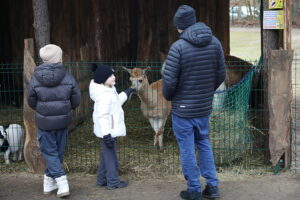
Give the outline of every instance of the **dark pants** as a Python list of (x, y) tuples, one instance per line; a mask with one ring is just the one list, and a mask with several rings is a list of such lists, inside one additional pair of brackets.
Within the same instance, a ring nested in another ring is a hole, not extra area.
[[(173, 128), (178, 144), (180, 152), (180, 157), (184, 176), (187, 181), (187, 187), (189, 191), (194, 191), (201, 192), (201, 184), (199, 178), (201, 174), (206, 180), (207, 185), (212, 186), (218, 186), (218, 179), (216, 175), (216, 170), (214, 160), (213, 152), (210, 144), (209, 135), (209, 116), (196, 118), (182, 118), (172, 113), (172, 118)], [(199, 164), (198, 166), (195, 151), (195, 146), (198, 151), (198, 158)]]
[(46, 131), (39, 129), (38, 130), (38, 140), (40, 145), (40, 149), (43, 156), (46, 162), (46, 166), (45, 173), (48, 177), (57, 178), (61, 176), (65, 175), (65, 173), (62, 167), (63, 159), (63, 154), (64, 154), (67, 141), (67, 136), (68, 134), (67, 129), (63, 129), (50, 131)]
[(112, 187), (117, 185), (120, 183), (119, 174), (119, 165), (117, 156), (116, 151), (116, 140), (115, 140), (112, 148), (108, 148), (104, 141), (102, 140), (101, 139), (102, 150), (100, 154), (100, 161), (98, 170), (97, 181), (96, 185), (102, 185), (106, 183), (108, 187)]

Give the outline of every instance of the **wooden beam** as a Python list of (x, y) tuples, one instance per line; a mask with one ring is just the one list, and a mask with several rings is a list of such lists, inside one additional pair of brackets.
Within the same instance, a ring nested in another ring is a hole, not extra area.
[(37, 129), (35, 123), (35, 111), (30, 108), (28, 104), (27, 99), (28, 94), (27, 89), (36, 65), (33, 58), (34, 56), (34, 42), (32, 38), (24, 40), (24, 68), (23, 75), (24, 97), (23, 120), (24, 120), (25, 132), (26, 134), (24, 148), (24, 157), (27, 164), (30, 172), (43, 174), (45, 167), (45, 162), (41, 154), (39, 146), (37, 139)]
[(291, 48), (291, 43), (292, 25), (292, 0), (284, 0), (284, 25), (283, 40), (283, 49), (288, 50), (292, 49)]
[[(283, 49), (287, 50), (291, 50), (292, 49), (291, 44), (292, 26), (292, 0), (284, 0), (284, 25), (285, 27), (283, 33)], [(292, 150), (291, 147), (291, 138), (289, 137), (287, 137), (287, 141), (289, 145), (289, 148), (287, 148), (284, 155), (285, 155), (285, 163), (284, 163), (286, 168), (290, 167)], [(291, 114), (290, 117), (291, 119)]]
[[(261, 24), (262, 42), (262, 46), (263, 66), (262, 70), (263, 94), (263, 101), (264, 107), (263, 105), (264, 111), (263, 126), (262, 128), (267, 131), (265, 131), (266, 139), (266, 148), (269, 149), (269, 137), (268, 130), (270, 121), (269, 120), (269, 105), (268, 98), (269, 100), (268, 93), (268, 61), (270, 53), (273, 50), (279, 49), (279, 31), (277, 30), (263, 29), (263, 16), (262, 18)], [(261, 13), (263, 15), (264, 11), (269, 9), (268, 8), (269, 0), (262, 0), (262, 4)], [(268, 150), (266, 153), (266, 157), (270, 157)]]
[(230, 54), (230, 33), (229, 35), (230, 28), (229, 30), (230, 25), (229, 8), (229, 0), (221, 0), (217, 1), (217, 6), (215, 14), (215, 18), (217, 19), (219, 15), (223, 17), (220, 20), (216, 20), (216, 35), (222, 44), (224, 51), (225, 54), (228, 55)]
[[(270, 127), (269, 111), (268, 109), (270, 105), (269, 102), (269, 98), (272, 98), (268, 92), (269, 78), (269, 74), (267, 73), (273, 70), (269, 68), (274, 65), (267, 64), (271, 61), (269, 56), (272, 50), (276, 50), (280, 49), (291, 50), (291, 37), (292, 23), (291, 8), (292, 0), (284, 0), (284, 30), (264, 30), (262, 26), (262, 49), (264, 65), (263, 71), (264, 93), (264, 106), (266, 114), (264, 125), (265, 123), (265, 128)], [(285, 167), (288, 167), (290, 162), (291, 149), (287, 148), (284, 154)], [(269, 0), (262, 0), (263, 9), (262, 10), (262, 14), (264, 10), (268, 10), (268, 6)], [(278, 159), (272, 159), (273, 163)], [(272, 142), (268, 142), (268, 146)], [(284, 60), (284, 57), (280, 58)], [(271, 138), (267, 139), (271, 141)]]

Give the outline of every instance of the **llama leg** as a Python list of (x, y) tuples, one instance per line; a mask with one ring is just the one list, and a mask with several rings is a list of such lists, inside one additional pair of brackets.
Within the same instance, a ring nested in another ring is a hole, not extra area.
[(157, 146), (159, 141), (159, 137), (157, 133), (155, 133), (154, 138), (154, 146)]
[(166, 119), (163, 119), (163, 123), (161, 125), (160, 130), (158, 134), (159, 140), (159, 145), (161, 152), (163, 149), (163, 138), (164, 128), (166, 123)]
[(149, 121), (152, 127), (155, 132), (154, 141), (154, 146), (160, 145), (159, 144), (159, 139), (160, 141), (159, 137), (160, 133), (159, 132), (161, 131), (159, 131), (161, 128), (164, 122), (164, 120), (159, 118), (149, 118)]
[(163, 133), (159, 134), (158, 139), (159, 137), (159, 147), (162, 152), (163, 148), (163, 134), (161, 134)]

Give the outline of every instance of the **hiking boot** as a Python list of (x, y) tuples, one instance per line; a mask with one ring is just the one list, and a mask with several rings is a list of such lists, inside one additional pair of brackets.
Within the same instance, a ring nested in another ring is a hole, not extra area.
[(192, 192), (186, 191), (182, 191), (180, 192), (180, 196), (182, 199), (189, 200), (202, 200), (202, 197), (201, 192)]
[(220, 196), (218, 186), (212, 186), (206, 185), (206, 186), (202, 193), (203, 197), (212, 199), (217, 198), (221, 197)]
[(107, 185), (107, 183), (96, 183), (96, 186), (99, 187), (106, 187)]
[(109, 190), (112, 190), (120, 188), (123, 188), (128, 186), (128, 183), (124, 181), (120, 181), (120, 183), (116, 185), (112, 186), (107, 186), (108, 191)]

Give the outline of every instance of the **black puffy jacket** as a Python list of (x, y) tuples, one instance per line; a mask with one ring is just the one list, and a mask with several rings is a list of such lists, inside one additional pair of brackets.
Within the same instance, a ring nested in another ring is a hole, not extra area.
[(55, 130), (60, 129), (67, 128), (71, 121), (71, 110), (76, 108), (80, 102), (80, 98), (81, 94), (76, 82), (73, 76), (65, 70), (61, 64), (43, 64), (37, 67), (36, 67), (32, 78), (29, 85), (28, 92), (28, 98), (27, 98), (29, 106), (35, 110), (36, 110), (36, 115), (35, 115), (37, 127), (43, 130)]
[(212, 35), (210, 28), (203, 23), (199, 22), (185, 29), (180, 35), (180, 39), (173, 43), (170, 49), (166, 60), (163, 78), (163, 94), (166, 99), (172, 101), (172, 113), (184, 118), (191, 118), (207, 116), (211, 114), (214, 92), (225, 79), (225, 62), (223, 50), (221, 44), (217, 38)]

